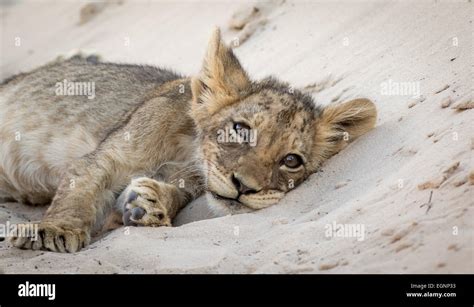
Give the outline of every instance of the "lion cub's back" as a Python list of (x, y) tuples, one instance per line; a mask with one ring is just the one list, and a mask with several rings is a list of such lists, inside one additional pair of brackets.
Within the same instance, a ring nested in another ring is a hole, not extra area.
[(55, 61), (31, 72), (14, 77), (0, 85), (0, 191), (7, 181), (11, 188), (27, 193), (39, 191), (49, 191), (53, 193), (58, 183), (59, 178), (71, 161), (94, 150), (103, 139), (113, 130), (121, 126), (143, 101), (150, 90), (165, 82), (179, 78), (175, 73), (153, 67), (146, 66), (100, 63), (94, 59), (77, 56), (65, 61)]

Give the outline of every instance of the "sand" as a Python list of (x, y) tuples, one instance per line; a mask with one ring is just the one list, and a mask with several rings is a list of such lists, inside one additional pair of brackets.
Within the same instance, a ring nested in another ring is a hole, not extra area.
[[(252, 77), (256, 79), (272, 74), (312, 94), (318, 103), (326, 104), (356, 97), (368, 97), (376, 103), (379, 115), (376, 128), (335, 156), (298, 188), (288, 194), (279, 204), (255, 213), (212, 218), (202, 198), (190, 205), (177, 217), (174, 228), (121, 228), (96, 241), (87, 249), (75, 254), (62, 254), (11, 249), (5, 241), (0, 243), (0, 271), (7, 273), (473, 273), (473, 201), (474, 167), (472, 161), (474, 143), (472, 81), (472, 4), (466, 1), (374, 2), (347, 1), (343, 2), (276, 1), (255, 5), (251, 2), (208, 2), (110, 1), (95, 8), (78, 1), (24, 1), (17, 4), (6, 2), (2, 5), (2, 50), (0, 69), (2, 79), (16, 73), (34, 68), (74, 49), (97, 51), (106, 61), (162, 65), (186, 74), (195, 74), (199, 69), (207, 41), (214, 25), (220, 26), (227, 41), (235, 45), (235, 51)], [(40, 219), (44, 209), (8, 203), (0, 205), (0, 223)], [(341, 223), (359, 231), (341, 236), (329, 230)]]

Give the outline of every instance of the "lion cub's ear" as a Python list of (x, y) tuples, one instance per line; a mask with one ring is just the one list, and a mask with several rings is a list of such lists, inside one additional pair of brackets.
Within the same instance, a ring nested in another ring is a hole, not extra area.
[(320, 116), (316, 131), (315, 149), (322, 160), (328, 158), (342, 150), (347, 144), (370, 130), (375, 126), (377, 115), (376, 107), (369, 99), (356, 99), (341, 104), (327, 105)]
[(209, 116), (224, 106), (234, 102), (239, 99), (244, 91), (249, 87), (251, 83), (242, 67), (230, 48), (225, 45), (222, 40), (219, 29), (216, 28), (210, 40), (201, 71), (199, 75), (193, 78), (191, 83), (193, 98), (193, 104), (204, 104), (209, 114)]

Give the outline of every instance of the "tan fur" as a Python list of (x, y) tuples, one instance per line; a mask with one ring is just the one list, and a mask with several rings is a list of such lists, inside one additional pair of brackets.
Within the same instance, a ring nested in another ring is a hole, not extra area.
[[(315, 141), (315, 150), (320, 156), (321, 161), (327, 159), (344, 148), (349, 142), (364, 134), (375, 126), (376, 116), (376, 109), (373, 103), (367, 99), (355, 99), (344, 103), (335, 105), (331, 105), (324, 109), (322, 114), (320, 123), (318, 125)], [(344, 140), (345, 135), (347, 140)]]
[[(288, 85), (269, 78), (259, 81), (251, 81), (230, 48), (223, 43), (218, 29), (211, 38), (200, 74), (192, 78), (182, 78), (164, 70), (100, 63), (82, 58), (52, 63), (29, 74), (16, 77), (0, 86), (0, 133), (2, 144), (0, 151), (0, 195), (34, 203), (52, 202), (39, 226), (40, 240), (18, 237), (12, 240), (14, 246), (32, 249), (42, 249), (60, 252), (74, 252), (89, 244), (92, 234), (106, 224), (107, 229), (117, 222), (117, 214), (123, 215), (123, 223), (138, 226), (170, 226), (173, 218), (181, 208), (205, 191), (211, 207), (218, 213), (242, 213), (264, 208), (276, 203), (288, 192), (317, 170), (326, 159), (340, 151), (348, 143), (372, 128), (375, 124), (376, 112), (373, 103), (366, 99), (356, 99), (349, 102), (324, 108), (315, 105), (310, 97), (298, 91), (291, 91)], [(97, 82), (96, 100), (92, 102), (76, 97), (58, 97), (51, 94), (48, 84), (66, 77), (72, 80), (85, 75)], [(255, 134), (255, 143), (247, 143), (241, 134), (235, 141), (221, 141), (218, 136), (224, 131), (236, 131), (236, 123)], [(296, 156), (303, 164), (291, 168), (285, 162), (288, 155)], [(15, 142), (15, 131), (20, 131), (24, 139)], [(48, 79), (41, 85), (34, 80)], [(31, 109), (31, 100), (36, 102), (35, 108)]]

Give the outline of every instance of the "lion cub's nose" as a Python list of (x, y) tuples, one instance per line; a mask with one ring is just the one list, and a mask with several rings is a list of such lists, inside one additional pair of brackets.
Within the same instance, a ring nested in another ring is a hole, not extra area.
[(240, 181), (233, 173), (232, 177), (232, 181), (234, 185), (239, 193), (240, 194), (249, 194), (258, 192), (256, 190), (249, 187), (242, 183), (241, 179)]

